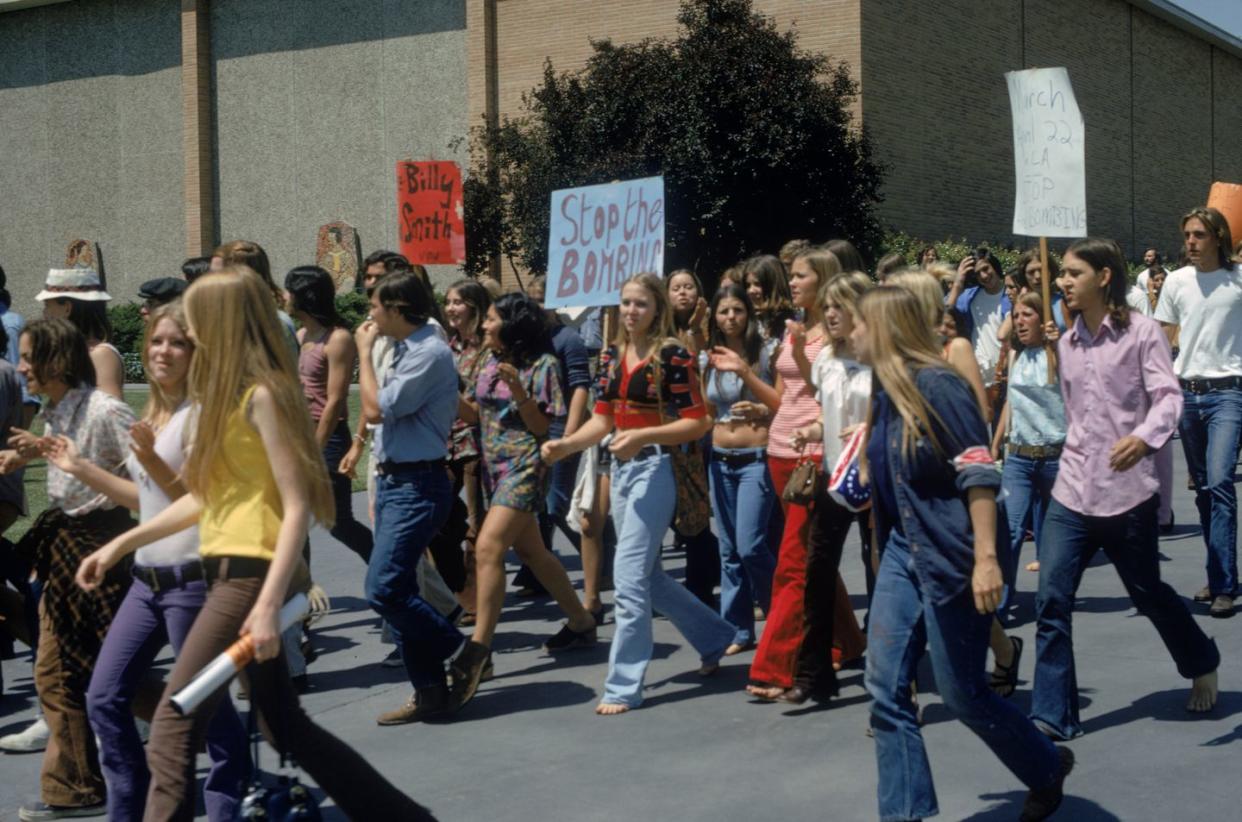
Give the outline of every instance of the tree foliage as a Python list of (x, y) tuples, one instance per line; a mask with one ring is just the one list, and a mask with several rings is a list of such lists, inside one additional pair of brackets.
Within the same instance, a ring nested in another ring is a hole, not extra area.
[[(683, 0), (679, 14), (680, 34), (675, 40), (647, 40), (622, 47), (605, 40), (592, 42), (593, 52), (581, 72), (559, 73), (547, 61), (542, 83), (524, 96), (525, 115), (475, 130), (471, 148), (475, 167), (464, 189), (468, 272), (481, 273), (495, 252), (532, 271), (546, 268), (550, 194), (557, 189), (663, 174), (666, 194), (666, 266), (692, 268), (709, 280), (746, 255), (774, 251), (786, 240), (801, 236), (817, 241), (846, 236), (867, 252), (881, 237), (874, 211), (882, 176), (865, 133), (852, 124), (849, 108), (858, 90), (845, 65), (800, 49), (794, 33), (780, 33), (771, 19), (754, 13), (751, 0)], [(489, 175), (487, 157), (495, 162)]]

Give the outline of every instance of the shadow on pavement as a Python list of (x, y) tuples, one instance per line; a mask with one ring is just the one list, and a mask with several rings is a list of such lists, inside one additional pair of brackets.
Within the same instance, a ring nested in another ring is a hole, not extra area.
[(1083, 722), (1084, 733), (1091, 733), (1145, 719), (1176, 722), (1205, 722), (1216, 721), (1242, 712), (1242, 691), (1220, 691), (1215, 710), (1202, 714), (1189, 713), (1184, 707), (1189, 695), (1189, 685), (1184, 687), (1156, 692), (1142, 697), (1125, 707), (1089, 719)]
[[(991, 807), (965, 818), (964, 822), (1010, 822), (1019, 816), (1026, 795), (1025, 791), (1015, 791), (1002, 794), (980, 794), (980, 799), (998, 803)], [(1057, 819), (1072, 820), (1076, 822), (1121, 822), (1120, 818), (1090, 800), (1079, 798), (1067, 793), (1062, 804), (1054, 816)], [(1072, 791), (1072, 781), (1074, 777), (1072, 773), (1066, 783)]]
[(565, 707), (593, 702), (597, 697), (597, 691), (580, 683), (564, 680), (551, 680), (493, 687), (489, 683), (485, 683), (468, 705), (452, 717), (453, 724), (468, 723), (516, 713)]

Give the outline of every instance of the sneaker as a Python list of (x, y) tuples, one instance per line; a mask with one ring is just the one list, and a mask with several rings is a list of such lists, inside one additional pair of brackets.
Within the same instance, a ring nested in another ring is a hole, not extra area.
[(1029, 791), (1020, 816), (1020, 822), (1039, 822), (1051, 816), (1061, 806), (1063, 799), (1063, 782), (1075, 765), (1075, 757), (1071, 749), (1064, 746), (1056, 746), (1056, 751), (1059, 761), (1059, 773), (1052, 783), (1046, 787)]
[(597, 639), (597, 631), (594, 625), (585, 631), (579, 632), (572, 630), (566, 622), (557, 634), (544, 643), (544, 647), (547, 652), (552, 653), (568, 650), (595, 646)]
[(25, 822), (31, 822), (69, 818), (102, 817), (106, 815), (106, 804), (102, 803), (85, 806), (51, 806), (41, 802), (33, 802), (23, 806), (19, 810), (19, 819)]
[(449, 689), (442, 685), (429, 688), (417, 689), (408, 701), (398, 709), (382, 714), (377, 719), (377, 724), (384, 726), (407, 724), (428, 719), (447, 714), (450, 706)]
[(386, 668), (400, 668), (404, 667), (402, 655), (400, 647), (396, 647), (379, 663)]
[(48, 726), (43, 716), (39, 716), (33, 723), (21, 732), (0, 737), (0, 750), (11, 753), (31, 753), (44, 751), (47, 745), (49, 734)]

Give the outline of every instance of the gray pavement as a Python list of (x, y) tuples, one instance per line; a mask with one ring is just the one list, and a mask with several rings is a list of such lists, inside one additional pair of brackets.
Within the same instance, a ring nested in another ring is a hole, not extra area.
[[(322, 725), (362, 752), (377, 768), (447, 822), (483, 820), (714, 820), (867, 820), (876, 818), (873, 742), (864, 735), (868, 707), (859, 671), (844, 671), (840, 698), (828, 706), (793, 707), (751, 702), (743, 693), (750, 653), (727, 660), (719, 676), (703, 681), (695, 673), (697, 659), (666, 620), (656, 620), (656, 656), (650, 668), (644, 708), (618, 718), (593, 716), (605, 670), (611, 623), (603, 628), (599, 647), (552, 660), (538, 649), (560, 622), (555, 605), (509, 599), (496, 641), (496, 677), (451, 724), (378, 728), (374, 716), (401, 703), (410, 693), (402, 672), (377, 665), (389, 648), (380, 642), (377, 620), (364, 604), (359, 559), (321, 532), (314, 535), (314, 575), (332, 594), (334, 611), (315, 628), (321, 658), (311, 666), (311, 689), (303, 703)], [(1238, 753), (1242, 742), (1242, 619), (1212, 620), (1203, 606), (1192, 606), (1201, 624), (1220, 643), (1222, 695), (1215, 713), (1195, 718), (1182, 709), (1187, 692), (1150, 623), (1134, 612), (1115, 573), (1102, 559), (1084, 576), (1074, 628), (1086, 735), (1070, 744), (1079, 758), (1059, 820), (1239, 819)], [(942, 820), (1016, 820), (1025, 789), (938, 703), (929, 669), (920, 677), (927, 722), (924, 732), (937, 784)], [(1175, 533), (1162, 540), (1164, 578), (1186, 597), (1204, 584), (1204, 550), (1179, 450)], [(36, 792), (40, 755), (0, 756), (0, 819), (16, 818), (16, 806)], [(23, 728), (31, 714), (30, 666), (23, 660), (4, 662), (7, 693), (0, 705), (0, 733)], [(1027, 707), (1033, 664), (1033, 625), (1030, 620), (1036, 576), (1022, 570), (1019, 585), (1024, 624), (1017, 631), (1027, 641), (1016, 702)], [(861, 617), (863, 575), (853, 537), (842, 570)], [(557, 547), (577, 583), (577, 559), (563, 542)], [(682, 558), (669, 553), (666, 564), (679, 575)], [(326, 802), (325, 819), (344, 818)], [(354, 506), (365, 515), (361, 495)]]

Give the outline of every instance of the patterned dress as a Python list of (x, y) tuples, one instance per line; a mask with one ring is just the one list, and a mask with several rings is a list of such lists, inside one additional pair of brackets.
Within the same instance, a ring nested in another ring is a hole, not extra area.
[[(491, 503), (535, 514), (544, 501), (546, 472), (539, 453), (543, 438), (531, 433), (522, 420), (520, 411), (507, 384), (499, 376), (499, 360), (492, 354), (479, 370), (475, 395), (479, 408), (485, 487)], [(522, 385), (544, 414), (550, 418), (565, 415), (567, 410), (560, 382), (559, 363), (553, 354), (544, 354), (519, 372)]]

